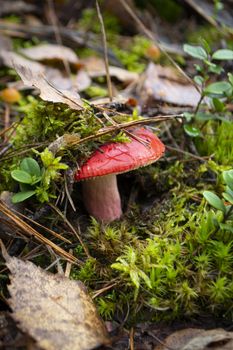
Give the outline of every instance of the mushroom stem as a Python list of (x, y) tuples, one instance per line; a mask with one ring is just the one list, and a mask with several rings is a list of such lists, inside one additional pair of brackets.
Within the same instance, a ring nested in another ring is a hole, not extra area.
[(82, 185), (83, 197), (84, 203), (86, 208), (90, 215), (91, 215), (100, 221), (107, 223), (119, 218), (122, 214), (121, 201), (117, 185), (117, 179), (115, 174), (111, 174), (109, 175), (101, 176), (83, 181)]

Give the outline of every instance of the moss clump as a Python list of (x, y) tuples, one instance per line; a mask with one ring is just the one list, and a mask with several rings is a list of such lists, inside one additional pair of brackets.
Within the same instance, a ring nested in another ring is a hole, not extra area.
[(232, 166), (233, 162), (233, 149), (232, 145), (233, 135), (233, 123), (229, 121), (230, 122), (223, 122), (209, 121), (206, 125), (204, 130), (205, 134), (204, 138), (196, 141), (197, 146), (199, 151), (202, 155), (208, 156), (212, 155), (214, 160), (219, 164)]
[[(108, 44), (109, 48), (113, 51), (119, 61), (130, 71), (141, 72), (145, 69), (147, 61), (147, 50), (151, 47), (153, 43), (149, 40), (141, 35), (137, 35), (129, 38), (129, 37), (120, 36), (121, 27), (117, 18), (109, 13), (104, 13), (103, 15)], [(101, 29), (99, 21), (96, 15), (96, 11), (93, 9), (87, 9), (83, 11), (82, 19), (79, 22), (79, 27), (85, 30), (89, 30), (91, 28), (92, 32), (101, 35)], [(83, 57), (86, 57), (97, 53), (85, 48), (78, 53)], [(105, 96), (104, 91), (101, 92), (101, 95), (95, 93), (94, 89), (95, 88), (91, 87), (87, 90), (90, 97), (101, 96)]]
[[(96, 139), (90, 140), (85, 143), (80, 143), (72, 144), (72, 136), (77, 141), (89, 136), (93, 136), (104, 126), (113, 125), (100, 113), (96, 115), (96, 110), (87, 104), (85, 108), (81, 111), (75, 111), (62, 104), (44, 102), (31, 97), (26, 101), (22, 101), (21, 106), (19, 109), (21, 120), (16, 123), (15, 134), (9, 139), (13, 147), (6, 153), (6, 160), (2, 159), (4, 165), (1, 169), (0, 173), (1, 181), (1, 190), (12, 190), (14, 184), (11, 178), (11, 171), (18, 168), (23, 158), (27, 157), (31, 157), (37, 160), (42, 169), (44, 166), (42, 159), (43, 151), (57, 139), (65, 134), (70, 141), (70, 145), (59, 147), (57, 151), (59, 162), (67, 164), (72, 168), (77, 168), (77, 162), (81, 165), (99, 145), (108, 141), (127, 142), (128, 138), (124, 133), (120, 132), (105, 135)], [(48, 201), (51, 196), (48, 191), (50, 187), (43, 186), (37, 190), (42, 192), (38, 194), (38, 198)], [(135, 115), (129, 116), (120, 116), (116, 115), (111, 117), (117, 122), (135, 120)], [(54, 198), (56, 192), (52, 191), (51, 195)], [(34, 148), (38, 149), (42, 151), (36, 153)]]
[[(202, 192), (206, 184), (201, 177), (205, 175), (202, 167), (196, 168), (192, 186), (188, 185), (190, 174), (180, 173), (180, 180), (183, 175), (183, 181), (167, 182), (169, 168), (159, 172), (165, 182), (163, 187), (170, 186), (170, 191), (163, 200), (147, 212), (141, 214), (136, 207), (124, 220), (104, 227), (93, 219), (86, 235), (86, 239), (92, 255), (95, 259), (95, 266), (89, 279), (89, 272), (83, 275), (84, 269), (73, 271), (73, 278), (81, 277), (90, 288), (94, 288), (98, 285), (104, 287), (104, 281), (116, 282), (112, 290), (97, 299), (99, 310), (103, 317), (108, 319), (120, 313), (130, 305), (130, 309), (128, 322), (138, 322), (146, 317), (154, 320), (169, 319), (199, 315), (205, 312), (232, 318), (233, 314), (231, 308), (233, 293), (232, 273), (233, 263), (233, 244), (232, 235), (229, 230), (217, 228), (216, 223), (222, 221), (222, 213), (209, 209), (202, 197)], [(176, 169), (183, 169), (177, 162)], [(156, 180), (156, 170), (153, 176)]]
[[(85, 31), (89, 31), (91, 29), (92, 32), (97, 34), (101, 34), (101, 26), (99, 21), (97, 15), (96, 9), (90, 8), (86, 8), (88, 9), (83, 10), (81, 19), (80, 19), (78, 23), (79, 29), (81, 29)], [(112, 35), (114, 35), (120, 33), (121, 29), (121, 27), (118, 18), (115, 16), (106, 11), (105, 10), (102, 14), (104, 21), (105, 30), (106, 32), (108, 37)]]
[(127, 47), (124, 47), (124, 45), (114, 44), (111, 46), (113, 51), (116, 55), (119, 60), (129, 71), (142, 72), (145, 68), (148, 60), (147, 57), (147, 53), (148, 49), (152, 46), (152, 42), (146, 38), (142, 36), (138, 35), (139, 36), (134, 36), (130, 41), (126, 41)]
[(92, 85), (86, 89), (85, 92), (90, 98), (99, 97), (106, 97), (108, 96), (108, 92), (106, 88), (101, 87), (101, 86)]

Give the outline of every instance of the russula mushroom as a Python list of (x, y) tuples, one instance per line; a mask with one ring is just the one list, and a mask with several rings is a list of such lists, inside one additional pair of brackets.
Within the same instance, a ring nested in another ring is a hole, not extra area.
[(79, 170), (75, 174), (75, 180), (79, 181), (84, 180), (82, 183), (83, 198), (85, 206), (90, 215), (94, 217), (98, 220), (107, 223), (119, 218), (122, 214), (121, 201), (117, 185), (117, 180), (116, 175), (136, 169), (140, 167), (148, 165), (154, 162), (160, 158), (164, 152), (165, 146), (152, 132), (145, 128), (140, 128), (131, 130), (132, 137), (130, 142), (123, 143), (115, 142), (109, 142), (99, 147)]

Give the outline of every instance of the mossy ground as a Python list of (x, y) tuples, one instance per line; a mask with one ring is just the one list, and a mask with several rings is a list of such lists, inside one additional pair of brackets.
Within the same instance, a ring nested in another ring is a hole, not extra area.
[[(100, 313), (106, 320), (119, 314), (123, 319), (128, 311), (128, 321), (133, 322), (150, 318), (154, 320), (169, 320), (184, 317), (196, 317), (206, 314), (225, 317), (230, 320), (232, 316), (232, 299), (233, 295), (232, 272), (232, 233), (226, 230), (216, 230), (216, 221), (221, 219), (221, 213), (209, 209), (202, 196), (203, 189), (220, 189), (221, 181), (217, 185), (217, 173), (211, 170), (211, 164), (200, 165), (191, 163), (185, 166), (181, 161), (171, 164), (166, 164), (164, 169), (152, 166), (148, 169), (143, 170), (138, 177), (144, 178), (153, 189), (154, 203), (149, 209), (142, 208), (147, 205), (139, 200), (137, 205), (130, 209), (121, 222), (103, 226), (93, 219), (85, 234), (85, 238), (91, 252), (93, 259), (89, 259), (81, 269), (72, 268), (72, 278), (83, 280), (91, 289), (100, 289), (112, 284), (112, 288), (97, 298)], [(216, 181), (213, 185), (213, 177)]]
[[(233, 155), (232, 141), (233, 137), (233, 129), (232, 124), (220, 121), (211, 121), (204, 126), (202, 139), (197, 139), (196, 146), (202, 156), (211, 156), (210, 160), (197, 161), (187, 156), (182, 158), (168, 152), (158, 164), (118, 177), (124, 204), (125, 214), (120, 221), (107, 225), (103, 225), (89, 218), (87, 214), (78, 207), (77, 214), (84, 242), (90, 251), (91, 258), (87, 258), (81, 246), (73, 239), (72, 246), (75, 255), (83, 261), (83, 267), (72, 267), (71, 278), (83, 281), (90, 291), (97, 295), (96, 300), (101, 316), (108, 320), (114, 318), (132, 323), (142, 320), (167, 320), (186, 317), (197, 317), (202, 314), (220, 316), (230, 320), (233, 316), (232, 304), (233, 292), (232, 274), (233, 262), (232, 253), (233, 247), (232, 230), (221, 228), (216, 224), (223, 220), (222, 213), (209, 207), (202, 195), (203, 190), (209, 189), (221, 195), (224, 185), (221, 172), (232, 167)], [(62, 105), (45, 103), (33, 98), (21, 100), (20, 106), (16, 108), (19, 125), (12, 139), (12, 148), (2, 160), (1, 176), (1, 190), (15, 190), (15, 183), (11, 180), (10, 172), (17, 167), (22, 159), (27, 156), (35, 157), (40, 163), (40, 158), (32, 149), (42, 150), (57, 138), (65, 133), (73, 133), (82, 138), (93, 134), (103, 126), (96, 117), (95, 110), (87, 105), (84, 114), (71, 111)], [(118, 47), (119, 24), (111, 18), (105, 23), (110, 46), (120, 61), (127, 69), (141, 71), (145, 68), (147, 62), (145, 52), (151, 44), (147, 39), (137, 36), (132, 40), (128, 50)], [(63, 148), (59, 153), (63, 160), (72, 170), (77, 164), (77, 158), (80, 163), (102, 142), (108, 141), (112, 135), (104, 137), (68, 150)], [(61, 181), (48, 189), (52, 195), (57, 196), (61, 193)], [(44, 223), (49, 222), (50, 228), (59, 229), (58, 218), (45, 218)], [(81, 23), (84, 27), (92, 22), (93, 13), (89, 12)], [(91, 97), (100, 94), (92, 86), (88, 91)], [(45, 266), (48, 258), (39, 257), (36, 262)], [(177, 135), (177, 140), (185, 137), (181, 126)], [(37, 210), (41, 205), (35, 197), (33, 208)], [(80, 188), (78, 184), (73, 191), (80, 197)], [(135, 200), (129, 205), (131, 194), (135, 192)], [(99, 33), (100, 27), (91, 27), (94, 32)], [(22, 45), (19, 40), (15, 45)], [(82, 53), (89, 54), (90, 50)], [(182, 144), (189, 143), (189, 139)]]

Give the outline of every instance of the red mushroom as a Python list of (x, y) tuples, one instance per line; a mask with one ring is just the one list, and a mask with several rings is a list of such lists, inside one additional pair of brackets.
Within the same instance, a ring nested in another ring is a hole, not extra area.
[(152, 163), (159, 159), (164, 152), (165, 148), (164, 144), (150, 131), (144, 128), (139, 128), (131, 131), (135, 138), (131, 138), (131, 141), (127, 143), (111, 142), (100, 146), (80, 169), (75, 173), (75, 181), (85, 180), (82, 184), (83, 198), (85, 206), (90, 215), (103, 222), (108, 223), (122, 216), (121, 201), (117, 185), (117, 180), (116, 175), (122, 173), (127, 172)]

